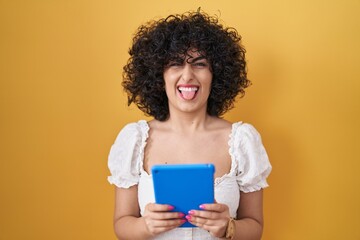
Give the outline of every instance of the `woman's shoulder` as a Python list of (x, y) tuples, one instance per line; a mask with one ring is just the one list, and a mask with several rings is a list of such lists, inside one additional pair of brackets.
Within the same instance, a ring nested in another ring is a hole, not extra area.
[(244, 133), (248, 133), (253, 134), (257, 133), (257, 131), (253, 125), (249, 123), (244, 123), (246, 122), (240, 121), (232, 122), (224, 119), (218, 118), (216, 119), (215, 119), (212, 125), (214, 129), (222, 130), (227, 131), (230, 129), (231, 133), (231, 135), (243, 135)]
[(148, 123), (144, 120), (140, 120), (136, 122), (131, 122), (126, 124), (120, 131), (117, 137), (115, 142), (124, 141), (128, 141), (135, 138), (140, 140), (141, 139), (147, 136), (149, 129)]
[(134, 185), (138, 183), (139, 179), (139, 175), (141, 163), (141, 158), (140, 157), (142, 153), (146, 143), (147, 133), (148, 129), (147, 122), (143, 120), (126, 124), (121, 130), (111, 148), (108, 159), (108, 166), (112, 175), (108, 177), (109, 182), (119, 187), (126, 188)]
[(130, 122), (125, 125), (121, 130), (121, 132), (147, 132), (149, 128), (149, 125), (147, 121), (145, 120), (140, 120), (136, 122)]
[(256, 137), (260, 137), (260, 135), (256, 128), (252, 125), (252, 124), (240, 121), (232, 123), (232, 132), (231, 134), (235, 137), (249, 137), (251, 138)]
[(266, 179), (270, 173), (272, 168), (266, 151), (259, 133), (253, 125), (249, 123), (238, 122), (233, 124), (233, 129), (230, 142), (230, 154), (235, 160), (237, 167), (237, 179), (240, 187), (240, 191), (245, 192), (251, 192), (259, 190), (268, 186)]
[(232, 127), (232, 123), (230, 121), (217, 117), (211, 117), (208, 122), (206, 129), (212, 131), (219, 131), (225, 133), (229, 132), (229, 129), (230, 131)]

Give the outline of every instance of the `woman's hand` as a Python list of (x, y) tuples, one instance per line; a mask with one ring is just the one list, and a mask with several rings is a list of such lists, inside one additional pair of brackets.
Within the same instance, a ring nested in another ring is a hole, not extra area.
[(148, 231), (149, 231), (150, 235), (154, 236), (164, 232), (168, 231), (177, 227), (181, 225), (187, 221), (182, 217), (186, 216), (182, 213), (178, 212), (169, 212), (174, 208), (170, 205), (150, 203), (146, 205), (144, 215), (143, 217)]
[(192, 224), (203, 229), (208, 231), (212, 236), (220, 238), (224, 237), (229, 220), (230, 216), (229, 209), (227, 205), (218, 203), (212, 204), (204, 204), (200, 205), (201, 210), (193, 210), (189, 211), (188, 215), (186, 215), (186, 219)]

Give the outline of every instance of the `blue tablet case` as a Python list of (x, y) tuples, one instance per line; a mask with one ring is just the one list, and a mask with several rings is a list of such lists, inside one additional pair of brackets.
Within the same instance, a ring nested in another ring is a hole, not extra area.
[[(214, 203), (214, 175), (215, 169), (213, 164), (180, 164), (173, 165), (154, 165), (152, 168), (152, 174), (154, 186), (155, 199), (156, 203), (163, 204), (169, 204), (174, 206), (174, 212), (181, 212), (187, 215), (189, 210), (200, 210), (199, 205), (206, 203)], [(186, 222), (179, 227), (197, 227), (187, 222)]]

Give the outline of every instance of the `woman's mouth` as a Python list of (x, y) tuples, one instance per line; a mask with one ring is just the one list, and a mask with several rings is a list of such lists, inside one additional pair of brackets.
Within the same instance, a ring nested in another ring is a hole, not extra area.
[(177, 88), (179, 92), (181, 97), (186, 100), (191, 100), (195, 98), (198, 91), (199, 87), (195, 86), (180, 86)]

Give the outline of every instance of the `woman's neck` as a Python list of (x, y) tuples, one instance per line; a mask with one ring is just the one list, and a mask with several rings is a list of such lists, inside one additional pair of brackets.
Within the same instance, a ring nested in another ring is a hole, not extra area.
[(182, 114), (171, 113), (169, 119), (165, 121), (169, 128), (176, 132), (188, 133), (189, 134), (204, 130), (205, 130), (212, 121), (214, 118), (206, 113), (202, 114), (180, 113)]

